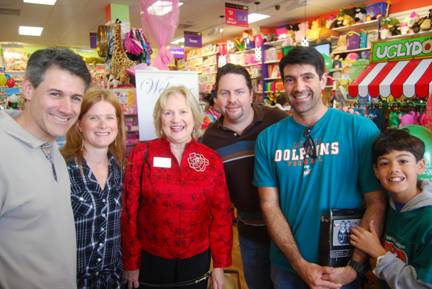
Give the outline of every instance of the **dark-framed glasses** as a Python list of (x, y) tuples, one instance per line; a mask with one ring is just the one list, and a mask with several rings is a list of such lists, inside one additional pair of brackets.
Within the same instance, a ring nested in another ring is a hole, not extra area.
[(313, 159), (315, 159), (317, 158), (316, 147), (315, 143), (312, 137), (311, 136), (311, 128), (307, 128), (304, 132), (304, 136), (306, 139), (303, 145), (306, 155)]

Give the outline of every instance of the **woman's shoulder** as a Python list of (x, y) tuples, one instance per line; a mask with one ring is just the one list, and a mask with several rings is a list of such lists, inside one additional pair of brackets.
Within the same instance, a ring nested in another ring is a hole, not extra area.
[(157, 138), (159, 139), (155, 139), (143, 141), (138, 142), (135, 146), (134, 146), (132, 151), (135, 153), (139, 153), (144, 151), (148, 149), (153, 149), (159, 147), (161, 143), (161, 139)]

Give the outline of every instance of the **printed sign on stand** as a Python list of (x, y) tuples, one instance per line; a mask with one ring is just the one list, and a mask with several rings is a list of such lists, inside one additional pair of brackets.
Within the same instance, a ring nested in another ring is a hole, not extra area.
[(170, 86), (179, 85), (185, 85), (198, 100), (199, 96), (199, 88), (198, 75), (196, 72), (186, 71), (160, 71), (147, 69), (149, 70), (136, 70), (136, 76), (137, 104), (139, 128), (139, 140), (149, 140), (157, 137), (155, 131), (153, 120), (153, 112), (154, 106), (162, 91)]

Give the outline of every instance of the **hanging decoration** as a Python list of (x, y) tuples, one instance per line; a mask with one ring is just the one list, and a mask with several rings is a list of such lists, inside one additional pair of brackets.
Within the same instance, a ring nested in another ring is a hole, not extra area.
[(178, 0), (141, 0), (141, 21), (142, 27), (149, 30), (149, 32), (159, 45), (158, 54), (153, 63), (154, 66), (162, 70), (168, 70), (168, 64), (174, 59), (167, 46), (167, 45), (173, 36), (178, 24), (179, 13)]

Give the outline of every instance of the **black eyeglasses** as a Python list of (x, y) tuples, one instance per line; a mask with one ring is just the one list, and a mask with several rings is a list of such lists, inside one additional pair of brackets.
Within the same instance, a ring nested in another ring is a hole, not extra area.
[(304, 135), (306, 139), (303, 145), (306, 155), (308, 155), (310, 158), (315, 159), (317, 158), (316, 148), (315, 143), (312, 137), (311, 136), (311, 128), (307, 128), (304, 132)]

